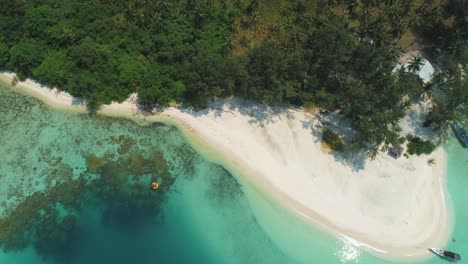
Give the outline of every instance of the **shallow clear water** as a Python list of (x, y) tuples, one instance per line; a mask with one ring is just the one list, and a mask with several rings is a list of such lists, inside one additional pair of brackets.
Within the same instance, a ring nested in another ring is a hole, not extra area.
[[(3, 216), (0, 221), (0, 263), (42, 263), (46, 264), (65, 263), (319, 263), (390, 263), (364, 253), (353, 242), (334, 238), (302, 223), (288, 212), (266, 198), (252, 186), (238, 184), (234, 177), (222, 168), (205, 160), (191, 148), (175, 128), (158, 124), (143, 127), (130, 121), (98, 117), (94, 118), (49, 110), (37, 101), (0, 88), (0, 212)], [(448, 186), (454, 206), (456, 224), (454, 238), (448, 247), (468, 256), (468, 213), (463, 209), (468, 200), (468, 153), (454, 140), (447, 145), (448, 157)], [(160, 189), (152, 192), (149, 187), (152, 181), (160, 182)], [(424, 263), (444, 263), (436, 257)]]

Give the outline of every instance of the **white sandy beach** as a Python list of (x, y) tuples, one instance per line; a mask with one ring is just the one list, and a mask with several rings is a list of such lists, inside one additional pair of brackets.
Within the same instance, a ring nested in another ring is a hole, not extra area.
[[(177, 126), (197, 149), (209, 159), (224, 166), (239, 177), (241, 183), (255, 185), (277, 202), (281, 203), (306, 221), (335, 235), (352, 238), (374, 253), (385, 257), (410, 260), (428, 257), (427, 247), (444, 247), (451, 232), (451, 225), (445, 197), (445, 154), (442, 148), (427, 156), (402, 157), (395, 159), (384, 153), (379, 153), (374, 161), (357, 157), (353, 161), (328, 153), (320, 142), (320, 129), (323, 119), (300, 109), (278, 111), (233, 99), (215, 103), (212, 109), (196, 112), (181, 109), (169, 108), (160, 113), (150, 115), (139, 113), (134, 95), (124, 103), (105, 106), (98, 112), (106, 115), (126, 117), (138, 120), (166, 122)], [(30, 80), (18, 83), (13, 89), (40, 99), (52, 108), (82, 112), (86, 111), (84, 104), (65, 93), (43, 87)], [(402, 119), (403, 131), (408, 132), (413, 130), (411, 119), (420, 115), (416, 114)], [(0, 79), (10, 83), (14, 74), (2, 73)], [(435, 158), (435, 165), (429, 166), (427, 160)]]

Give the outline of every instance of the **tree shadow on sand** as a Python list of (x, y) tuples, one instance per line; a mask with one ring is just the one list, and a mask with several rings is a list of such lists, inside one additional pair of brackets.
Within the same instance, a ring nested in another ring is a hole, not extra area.
[(425, 140), (429, 140), (432, 142), (437, 142), (438, 138), (438, 134), (433, 131), (435, 130), (430, 127), (424, 127), (424, 122), (426, 119), (429, 109), (425, 106), (425, 102), (418, 99), (413, 99), (412, 104), (413, 102), (413, 107), (408, 110), (409, 126), (413, 134), (417, 135)]
[[(200, 117), (212, 114), (215, 118), (219, 118), (226, 114), (232, 114), (238, 111), (241, 115), (249, 117), (249, 124), (261, 126), (267, 124), (275, 123), (277, 117), (290, 111), (287, 107), (271, 107), (265, 104), (236, 98), (225, 99), (213, 100), (205, 109), (197, 109), (193, 107), (183, 107), (179, 108), (180, 112), (196, 117)], [(155, 105), (151, 106), (138, 105), (138, 109), (144, 113), (150, 114), (163, 112), (167, 108)]]
[[(213, 100), (207, 108), (199, 110), (192, 108), (180, 108), (180, 112), (196, 117), (212, 115), (216, 118), (220, 118), (225, 115), (233, 115), (237, 112), (248, 119), (248, 123), (252, 125), (262, 126), (273, 124), (284, 118), (295, 120), (294, 110), (300, 110), (291, 107), (277, 106), (273, 107), (253, 101), (245, 100), (237, 98), (229, 98), (225, 99)], [(350, 143), (355, 132), (349, 121), (343, 118), (337, 113), (330, 114), (310, 114), (306, 120), (301, 120), (303, 129), (309, 130), (316, 143), (321, 141), (324, 127), (330, 127), (340, 133)], [(337, 161), (349, 167), (354, 171), (364, 170), (365, 165), (366, 155), (364, 150), (360, 151), (356, 150), (346, 149), (344, 151), (331, 153)], [(159, 112), (163, 112), (166, 108), (154, 106), (150, 107), (151, 108), (140, 106), (141, 109)]]
[[(318, 143), (322, 141), (324, 128), (333, 130), (333, 132), (339, 134), (348, 145), (351, 143), (354, 132), (349, 121), (335, 114), (316, 114), (314, 115), (309, 115), (306, 120), (301, 120), (303, 129), (309, 130), (314, 139), (314, 142)], [(336, 161), (350, 168), (356, 172), (365, 169), (366, 154), (364, 150), (357, 150), (346, 147), (341, 151), (330, 151)]]

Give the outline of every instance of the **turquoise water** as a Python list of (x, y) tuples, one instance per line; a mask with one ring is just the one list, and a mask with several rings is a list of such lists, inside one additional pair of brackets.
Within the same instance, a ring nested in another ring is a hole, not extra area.
[[(375, 263), (390, 263), (365, 253), (350, 241), (337, 239), (305, 225), (287, 211), (271, 202), (252, 186), (242, 186), (223, 168), (209, 162), (195, 152), (175, 128), (161, 124), (141, 126), (129, 121), (99, 117), (95, 118), (50, 110), (37, 101), (0, 88), (0, 234), (0, 263), (38, 264), (73, 263)], [(451, 140), (446, 147), (449, 154), (448, 169), (448, 185), (455, 212), (455, 231), (449, 248), (468, 256), (468, 214), (464, 207), (468, 202), (468, 151), (461, 148), (457, 141)], [(152, 192), (149, 187), (152, 181), (159, 181), (161, 188)], [(441, 259), (433, 258), (423, 263), (444, 263)]]

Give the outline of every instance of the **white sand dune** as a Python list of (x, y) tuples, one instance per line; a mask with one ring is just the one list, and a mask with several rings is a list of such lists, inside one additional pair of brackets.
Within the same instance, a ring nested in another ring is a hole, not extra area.
[[(241, 183), (255, 185), (268, 195), (272, 200), (285, 206), (302, 219), (337, 236), (345, 236), (357, 241), (371, 252), (384, 257), (411, 260), (429, 257), (427, 247), (444, 247), (451, 232), (451, 225), (445, 197), (445, 153), (441, 147), (429, 156), (401, 157), (397, 160), (381, 152), (374, 160), (365, 159), (357, 154), (352, 157), (344, 157), (328, 153), (321, 144), (321, 125), (325, 117), (309, 114), (301, 109), (277, 110), (232, 99), (214, 104), (212, 109), (197, 112), (173, 108), (149, 115), (140, 113), (135, 103), (137, 99), (133, 96), (124, 103), (105, 106), (100, 110), (102, 114), (127, 117), (142, 121), (161, 121), (176, 125), (190, 140), (194, 147), (208, 158), (224, 166), (240, 178)], [(14, 89), (38, 98), (54, 108), (84, 112), (85, 107), (69, 95), (45, 88), (29, 80), (17, 85)], [(407, 116), (402, 122), (405, 132), (411, 131), (410, 121)], [(0, 79), (10, 82), (13, 74), (2, 74)], [(435, 158), (436, 165), (428, 166), (428, 158)]]

